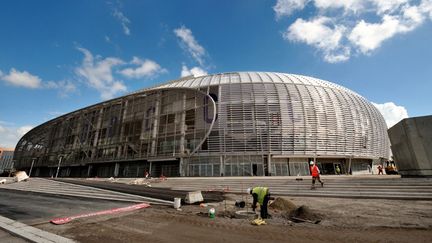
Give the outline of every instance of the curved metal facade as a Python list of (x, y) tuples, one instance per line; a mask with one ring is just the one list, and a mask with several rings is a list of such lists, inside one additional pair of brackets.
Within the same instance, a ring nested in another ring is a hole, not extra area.
[(304, 76), (278, 73), (258, 72), (240, 72), (219, 74), (196, 78), (185, 78), (79, 110), (45, 123), (26, 134), (17, 145), (15, 157), (18, 167), (29, 168), (32, 162), (36, 161), (35, 169), (51, 165), (50, 173), (60, 164), (62, 176), (141, 176), (144, 170), (149, 170), (154, 175), (163, 174), (188, 176), (289, 175), (308, 174), (308, 160), (317, 160), (324, 173), (335, 173), (335, 166), (340, 166), (344, 172), (365, 170), (374, 161), (388, 157), (389, 145), (385, 121), (377, 109), (363, 97), (343, 87), (326, 81)]

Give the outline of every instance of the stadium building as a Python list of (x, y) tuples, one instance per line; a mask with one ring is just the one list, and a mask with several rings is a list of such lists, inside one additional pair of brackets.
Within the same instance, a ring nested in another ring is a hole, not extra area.
[(354, 92), (333, 83), (306, 76), (267, 72), (235, 72), (196, 77), (187, 77), (96, 104), (61, 116), (36, 127), (23, 136), (16, 146), (14, 159), (17, 169), (32, 170), (32, 176), (91, 177), (142, 177), (147, 171), (153, 176), (270, 176), (309, 175), (308, 161), (315, 160), (320, 167), (323, 174), (348, 173), (362, 173), (389, 157), (389, 143), (386, 124), (381, 114), (369, 101)]

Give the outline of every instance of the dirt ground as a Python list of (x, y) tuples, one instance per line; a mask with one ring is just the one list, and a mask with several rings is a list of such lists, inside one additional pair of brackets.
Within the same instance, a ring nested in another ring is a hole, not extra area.
[[(251, 224), (252, 219), (235, 217), (235, 211), (242, 210), (234, 206), (235, 201), (245, 200), (250, 206), (250, 199), (245, 196), (233, 195), (227, 195), (225, 202), (208, 204), (204, 207), (197, 205), (182, 206), (181, 212), (171, 207), (153, 205), (152, 207), (128, 213), (80, 219), (64, 225), (41, 224), (36, 227), (82, 242), (330, 242), (431, 242), (432, 234), (432, 201), (339, 199), (333, 198), (283, 198), (296, 207), (303, 206), (310, 220), (314, 221), (321, 221), (317, 224), (305, 222), (301, 223), (295, 223), (288, 217), (287, 210), (268, 210), (272, 217), (266, 220), (267, 225), (255, 226)], [(216, 218), (208, 218), (208, 210), (212, 207), (216, 209)]]

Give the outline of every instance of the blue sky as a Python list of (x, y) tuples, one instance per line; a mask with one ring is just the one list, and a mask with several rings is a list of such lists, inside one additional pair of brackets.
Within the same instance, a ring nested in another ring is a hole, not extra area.
[(196, 0), (134, 1), (25, 1), (0, 1), (0, 146), (14, 147), (20, 136), (33, 127), (58, 116), (95, 103), (186, 75), (198, 76), (207, 74), (236, 71), (272, 71), (308, 75), (340, 84), (358, 93), (376, 105), (383, 114), (390, 126), (404, 117), (431, 115), (432, 92), (432, 0), (395, 0), (391, 1), (375, 0), (278, 0), (200, 1)]

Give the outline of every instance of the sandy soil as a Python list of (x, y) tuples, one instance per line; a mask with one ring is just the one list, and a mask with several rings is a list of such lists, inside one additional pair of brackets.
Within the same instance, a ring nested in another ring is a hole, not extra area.
[[(371, 200), (319, 198), (284, 198), (299, 206), (303, 205), (308, 208), (311, 215), (321, 220), (319, 224), (305, 223), (295, 223), (285, 217), (286, 212), (270, 210), (272, 218), (267, 220), (267, 225), (257, 226), (251, 225), (251, 219), (231, 218), (237, 209), (234, 205), (235, 200), (243, 200), (247, 198), (237, 195), (227, 195), (227, 200), (221, 203), (210, 204), (203, 208), (198, 205), (182, 206), (182, 210), (178, 211), (171, 207), (155, 206), (130, 213), (82, 219), (63, 225), (58, 226), (47, 224), (36, 226), (43, 229), (74, 239), (80, 242), (330, 242), (429, 242), (432, 237), (432, 201)], [(208, 217), (207, 212), (212, 206), (216, 209), (217, 216), (213, 219)]]

